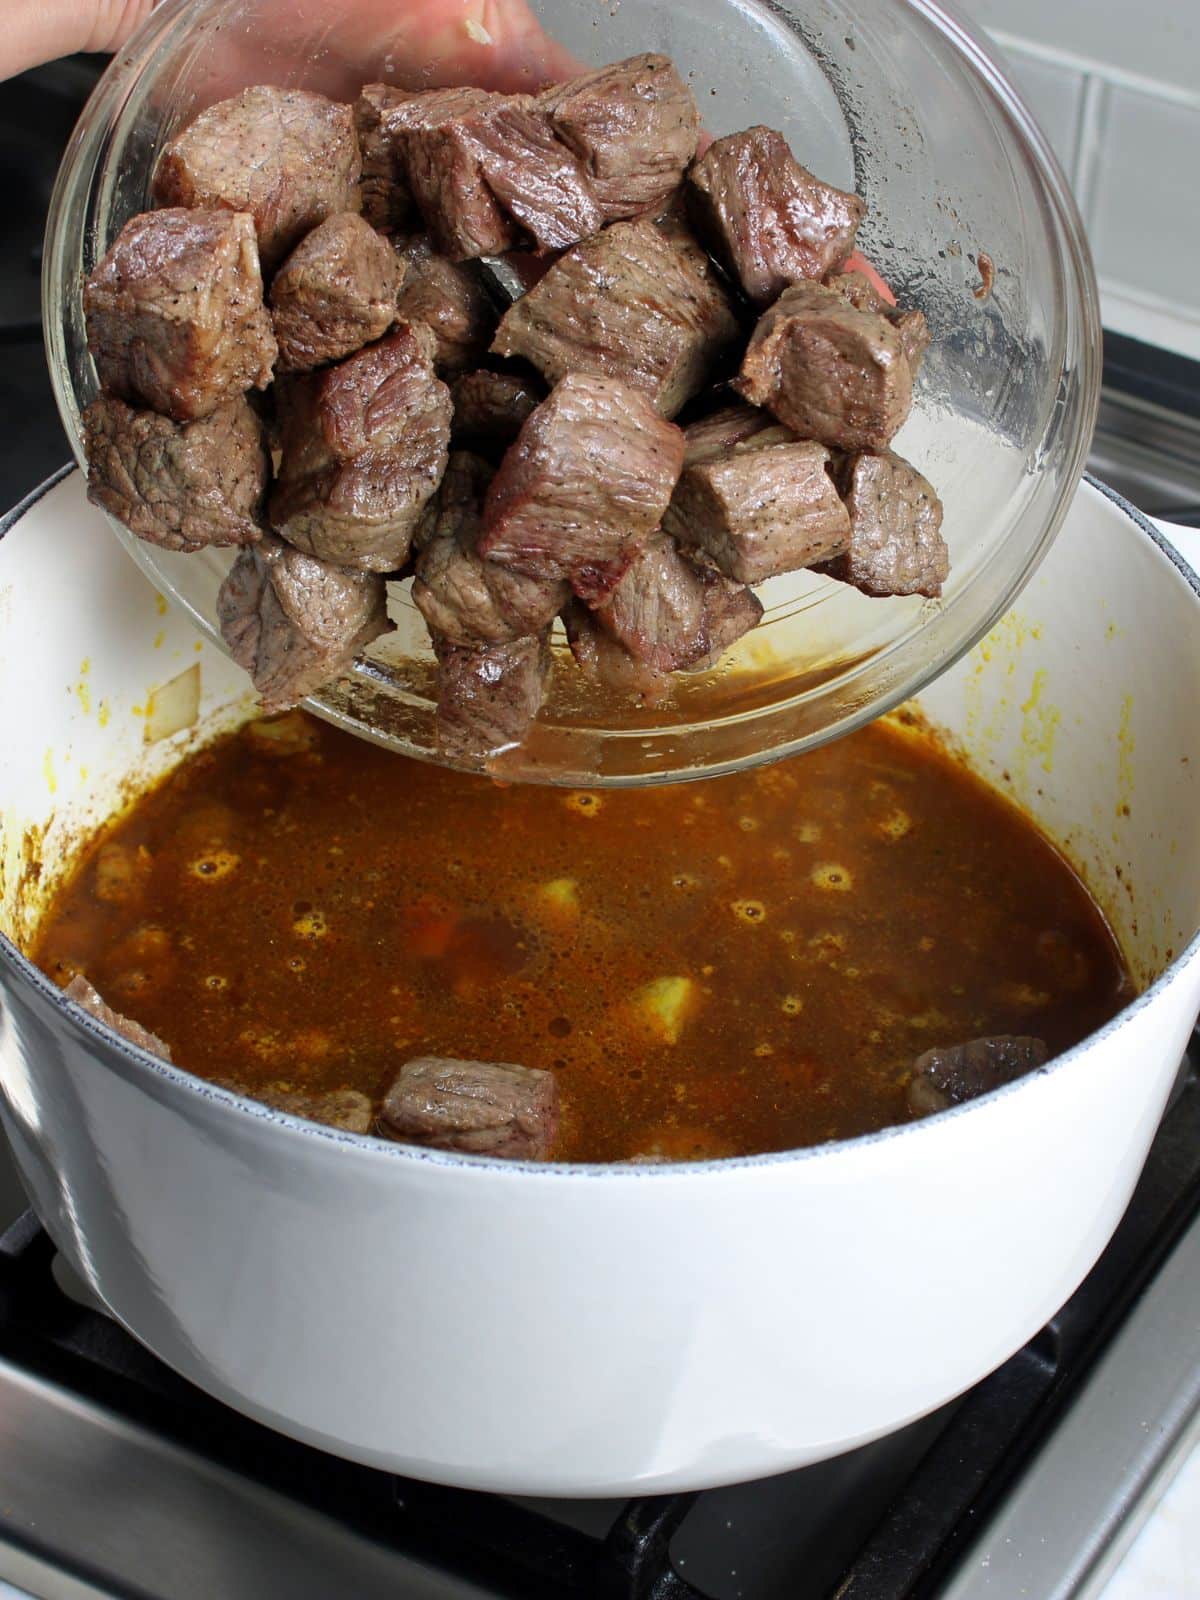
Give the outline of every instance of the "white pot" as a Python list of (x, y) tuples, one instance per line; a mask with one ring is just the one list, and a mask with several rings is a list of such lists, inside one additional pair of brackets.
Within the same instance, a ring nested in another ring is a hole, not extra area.
[[(0, 946), (0, 1111), (31, 1197), (56, 1243), (120, 1321), (171, 1365), (220, 1399), (298, 1438), (382, 1468), (482, 1489), (581, 1495), (696, 1488), (794, 1467), (855, 1446), (923, 1414), (972, 1384), (1026, 1341), (1079, 1284), (1112, 1233), (1142, 1166), (1200, 1002), (1200, 723), (1200, 585), (1146, 523), (1096, 486), (1084, 486), (1053, 551), (1000, 629), (928, 690), (922, 703), (988, 777), (1007, 785), (1085, 870), (1147, 989), (1119, 1018), (1037, 1076), (930, 1121), (798, 1153), (658, 1169), (533, 1167), (417, 1150), (314, 1128), (207, 1086), (129, 1047), (65, 1001), (5, 940)], [(80, 828), (107, 813), (128, 774), (169, 765), (190, 735), (146, 743), (149, 691), (198, 666), (201, 718), (233, 719), (247, 708), (242, 677), (160, 604), (68, 475), (17, 512), (0, 543), (1, 928), (19, 933)], [(46, 863), (37, 886), (22, 867), (22, 845)]]

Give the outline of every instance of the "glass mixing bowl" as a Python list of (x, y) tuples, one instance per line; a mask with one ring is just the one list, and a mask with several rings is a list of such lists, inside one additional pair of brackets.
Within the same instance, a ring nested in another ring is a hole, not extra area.
[[(953, 569), (942, 600), (872, 599), (817, 575), (794, 573), (761, 586), (765, 621), (709, 672), (680, 678), (669, 702), (644, 712), (600, 698), (566, 659), (527, 743), (492, 763), (505, 778), (591, 786), (706, 776), (790, 754), (852, 729), (909, 697), (968, 648), (1003, 614), (1050, 544), (1078, 482), (1095, 418), (1101, 359), (1098, 300), (1082, 225), (1063, 176), (1028, 110), (978, 36), (944, 7), (925, 0), (533, 0), (545, 29), (583, 61), (598, 64), (650, 49), (668, 53), (688, 79), (714, 136), (759, 123), (781, 129), (801, 161), (826, 180), (860, 191), (870, 206), (858, 243), (901, 300), (924, 311), (933, 335), (913, 411), (895, 446), (923, 470), (942, 496)], [(308, 87), (349, 98), (363, 81), (382, 78), (416, 88), (472, 76), (450, 68), (423, 26), (431, 0), (167, 0), (102, 78), (64, 159), (51, 211), (44, 268), (44, 312), (51, 369), (66, 428), (82, 463), (80, 413), (96, 390), (82, 316), (82, 283), (126, 218), (147, 206), (151, 172), (163, 143), (201, 107), (254, 81)], [(345, 678), (308, 703), (320, 715), (411, 755), (435, 760), (432, 653), (406, 585), (394, 585), (389, 607), (398, 626)], [(213, 604), (230, 552), (180, 556), (144, 544), (113, 523), (132, 556), (218, 646)], [(482, 0), (461, 12), (488, 19)]]

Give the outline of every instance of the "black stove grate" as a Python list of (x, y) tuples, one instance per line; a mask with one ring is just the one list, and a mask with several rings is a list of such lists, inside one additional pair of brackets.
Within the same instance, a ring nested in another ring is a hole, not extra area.
[(1133, 1202), (1112, 1244), (1079, 1292), (1032, 1342), (964, 1399), (916, 1427), (823, 1466), (727, 1490), (634, 1499), (616, 1508), (600, 1533), (584, 1531), (545, 1509), (482, 1493), (438, 1487), (363, 1468), (300, 1445), (223, 1407), (171, 1372), (107, 1317), (63, 1294), (53, 1273), (54, 1247), (29, 1213), (0, 1237), (0, 1355), (380, 1542), (495, 1594), (531, 1600), (554, 1596), (618, 1600), (832, 1600), (931, 1600), (985, 1518), (1056, 1421), (1098, 1354), (1200, 1208), (1200, 1080), (1189, 1069), (1163, 1125)]

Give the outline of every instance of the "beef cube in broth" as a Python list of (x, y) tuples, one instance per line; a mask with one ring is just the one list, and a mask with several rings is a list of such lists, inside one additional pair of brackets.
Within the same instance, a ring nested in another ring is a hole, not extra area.
[(748, 298), (760, 305), (770, 304), (786, 286), (801, 279), (820, 279), (841, 267), (852, 252), (855, 235), (867, 208), (859, 197), (822, 183), (796, 161), (783, 135), (762, 125), (715, 141), (689, 172), (692, 208), (702, 237), (743, 288)]
[(265, 710), (286, 711), (349, 668), (356, 655), (388, 629), (384, 580), (378, 575), (332, 566), (267, 534), (259, 544), (242, 550), (218, 593), (217, 614), (221, 633), (234, 661), (249, 673)]
[(753, 404), (764, 405), (799, 436), (845, 450), (883, 450), (908, 416), (912, 404), (912, 375), (900, 333), (884, 315), (858, 309), (837, 291), (805, 281), (788, 287), (756, 327), (734, 388)]
[(659, 525), (679, 475), (683, 454), (683, 432), (657, 415), (646, 395), (608, 377), (573, 375), (564, 379), (528, 420), (501, 465), (487, 496), (479, 553), (533, 577), (566, 579), (580, 598), (597, 605), (614, 587), (642, 544)]
[(404, 260), (358, 213), (336, 213), (306, 236), (281, 266), (273, 281), (269, 298), (279, 355), (277, 370), (281, 373), (310, 370), (339, 360), (386, 333), (398, 316), (397, 297), (405, 270)]
[(88, 980), (81, 974), (76, 974), (63, 991), (65, 998), (75, 1003), (92, 1016), (134, 1045), (168, 1062), (172, 1060), (170, 1048), (157, 1035), (109, 1007)]
[(941, 530), (943, 507), (929, 481), (899, 455), (889, 452), (880, 455), (858, 454), (846, 458), (837, 477), (849, 516), (850, 534), (846, 550), (823, 568), (830, 575), (876, 597), (918, 594), (931, 598), (939, 596), (949, 572), (949, 554)]
[(659, 705), (670, 691), (671, 675), (636, 658), (598, 619), (597, 614), (578, 601), (572, 601), (561, 615), (573, 657), (578, 667), (596, 682), (619, 695), (623, 701), (649, 707)]
[(504, 314), (492, 350), (504, 356), (524, 356), (553, 384), (572, 372), (615, 378), (650, 395), (662, 416), (672, 417), (715, 376), (736, 345), (740, 330), (728, 296), (707, 258), (694, 246), (668, 240), (650, 220), (617, 224), (566, 253), (537, 284)]
[(1044, 1065), (1049, 1057), (1048, 1045), (1039, 1038), (1028, 1036), (992, 1036), (953, 1046), (931, 1049), (915, 1059), (907, 1091), (908, 1108), (913, 1117), (924, 1117), (986, 1094)]
[(154, 200), (161, 206), (220, 207), (253, 215), (264, 272), (271, 272), (311, 229), (335, 213), (359, 209), (360, 160), (352, 108), (305, 90), (256, 85), (203, 111), (169, 143), (158, 162), (153, 185)]
[(88, 465), (88, 497), (142, 539), (166, 549), (192, 553), (208, 547), (244, 545), (257, 541), (262, 534), (264, 502), (269, 479), (269, 464), (260, 421), (243, 396), (229, 402), (206, 417), (182, 425), (151, 411), (131, 408), (118, 399), (100, 395), (83, 413), (84, 442)]
[(557, 1084), (551, 1072), (514, 1065), (423, 1056), (406, 1063), (385, 1096), (380, 1113), (381, 1129), (393, 1138), (434, 1148), (531, 1161), (547, 1161), (557, 1132), (558, 1114)]
[(827, 286), (841, 294), (857, 309), (883, 315), (897, 331), (914, 380), (932, 339), (923, 313), (916, 309), (904, 310), (884, 299), (865, 275), (857, 271), (832, 275), (827, 281)]
[(299, 1089), (284, 1081), (248, 1086), (238, 1079), (214, 1078), (213, 1083), (268, 1107), (300, 1118), (347, 1132), (363, 1134), (371, 1131), (375, 1119), (372, 1103), (366, 1094), (351, 1088), (312, 1092)]
[(439, 750), (450, 758), (476, 763), (523, 742), (541, 706), (551, 665), (547, 633), (542, 635), (478, 648), (464, 648), (435, 637), (434, 647), (439, 669), (436, 729)]
[(595, 609), (595, 620), (623, 645), (632, 657), (662, 672), (686, 670), (711, 661), (760, 621), (764, 609), (749, 589), (685, 558), (670, 537), (657, 533), (648, 542), (603, 604)]
[(424, 327), (401, 323), (391, 334), (326, 371), (289, 380), (278, 388), (283, 447), (279, 475), (270, 503), (271, 525), (296, 547), (329, 562), (381, 572), (399, 570), (406, 561), (421, 513), (440, 482), (446, 466), (451, 410), (450, 394), (433, 372), (434, 336)]
[(388, 111), (412, 98), (412, 92), (383, 84), (369, 84), (364, 86), (354, 108), (354, 120), (361, 158), (361, 192), (363, 217), (375, 228), (384, 233), (398, 232), (413, 221), (414, 203), (396, 144), (387, 131), (386, 118)]
[(253, 223), (248, 215), (216, 210), (172, 209), (141, 214), (128, 221), (85, 285), (84, 302), (88, 344), (102, 389), (134, 405), (144, 406), (184, 423), (204, 416), (253, 387), (265, 388), (271, 381), (277, 346), (266, 309)]
[(476, 367), (486, 354), (497, 327), (499, 314), (474, 263), (457, 264), (435, 253), (427, 236), (418, 235), (396, 246), (407, 271), (398, 299), (398, 313), (402, 319), (429, 327), (436, 338), (436, 364), (440, 371), (450, 374)]
[(735, 447), (779, 426), (771, 415), (759, 408), (739, 402), (718, 410), (690, 424), (684, 429), (685, 443), (684, 469), (704, 461), (725, 456)]
[(521, 377), (484, 370), (479, 370), (461, 375), (450, 385), (453, 405), (452, 437), (479, 443), (481, 447), (500, 445), (505, 448), (515, 440), (524, 424), (545, 396), (539, 385)]
[(691, 92), (668, 57), (647, 52), (544, 90), (539, 101), (550, 113), (556, 133), (578, 156), (590, 181), (592, 192), (609, 222), (633, 217), (663, 204), (679, 184), (697, 149), (701, 119)]
[(525, 575), (479, 556), (477, 549), (484, 497), (493, 472), (488, 463), (466, 452), (453, 452), (439, 492), (433, 534), (418, 556), (411, 596), (433, 635), (465, 648), (507, 642), (542, 633), (570, 598), (570, 586), (563, 580)]
[(821, 445), (809, 440), (761, 444), (772, 435), (766, 432), (720, 456), (711, 457), (685, 469), (663, 525), (686, 548), (700, 548), (729, 579), (753, 585), (778, 574), (809, 567), (846, 549), (851, 523), (828, 470), (831, 454)]

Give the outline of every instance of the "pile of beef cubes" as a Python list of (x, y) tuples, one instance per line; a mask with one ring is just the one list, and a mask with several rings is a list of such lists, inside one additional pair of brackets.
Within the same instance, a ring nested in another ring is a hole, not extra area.
[(801, 168), (781, 134), (759, 127), (715, 141), (699, 158), (700, 119), (691, 93), (667, 58), (647, 53), (533, 95), (367, 85), (355, 107), (303, 91), (257, 86), (202, 112), (164, 150), (153, 181), (156, 209), (129, 220), (85, 286), (86, 329), (102, 392), (84, 414), (90, 496), (142, 538), (177, 551), (240, 546), (218, 601), (222, 634), (270, 709), (289, 707), (343, 672), (387, 627), (385, 583), (408, 576), (439, 661), (438, 737), (445, 755), (471, 763), (521, 741), (543, 701), (554, 621), (561, 617), (578, 667), (641, 700), (660, 697), (672, 673), (706, 667), (762, 617), (753, 586), (796, 568), (816, 568), (871, 595), (938, 595), (949, 568), (936, 492), (889, 444), (906, 417), (928, 335), (920, 312), (900, 312), (867, 276), (847, 269), (864, 205)]

